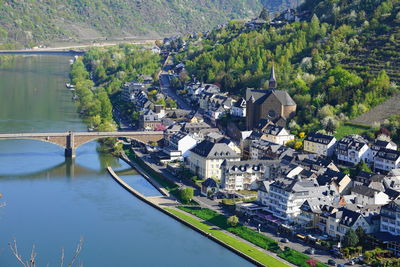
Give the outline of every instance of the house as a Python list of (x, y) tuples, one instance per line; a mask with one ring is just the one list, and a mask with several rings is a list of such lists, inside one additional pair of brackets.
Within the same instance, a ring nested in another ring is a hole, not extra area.
[(285, 155), (292, 155), (295, 151), (289, 147), (273, 143), (269, 141), (265, 140), (252, 140), (249, 146), (249, 158), (252, 159), (277, 159), (282, 157)]
[(341, 240), (350, 228), (351, 228), (355, 231), (358, 227), (362, 227), (367, 234), (371, 233), (373, 228), (367, 219), (361, 213), (350, 210), (346, 208), (339, 208), (336, 212), (332, 213), (326, 223), (327, 234), (332, 237), (337, 238)]
[(218, 186), (215, 180), (211, 178), (209, 178), (204, 181), (204, 182), (201, 183), (201, 193), (203, 196), (207, 196), (214, 195), (218, 190)]
[(400, 169), (392, 169), (384, 178), (383, 180), (386, 188), (394, 189), (395, 190), (400, 191)]
[(301, 212), (300, 208), (305, 201), (311, 199), (326, 199), (328, 201), (338, 196), (337, 189), (328, 185), (319, 186), (316, 179), (305, 179), (281, 177), (277, 179), (269, 185), (268, 192), (258, 195), (263, 197), (265, 199), (259, 199), (259, 202), (267, 204), (266, 210), (276, 217), (285, 221), (290, 222), (296, 221)]
[(240, 156), (224, 142), (213, 142), (209, 140), (204, 140), (190, 150), (190, 153), (188, 159), (188, 163), (190, 170), (202, 179), (207, 178), (221, 179), (222, 173), (221, 166), (224, 161), (240, 161)]
[(252, 130), (259, 121), (263, 119), (267, 119), (278, 125), (283, 127), (286, 126), (286, 122), (292, 118), (295, 114), (297, 106), (294, 101), (286, 91), (276, 89), (277, 87), (274, 68), (272, 67), (268, 90), (260, 90), (248, 88), (246, 91), (246, 126), (248, 130)]
[(148, 131), (155, 130), (158, 126), (162, 124), (161, 121), (161, 119), (157, 113), (150, 109), (148, 109), (139, 116), (139, 128), (143, 130)]
[(333, 155), (337, 139), (333, 136), (323, 134), (319, 133), (309, 133), (304, 140), (304, 151), (305, 151), (323, 156), (327, 157), (331, 157)]
[(267, 126), (261, 139), (269, 141), (276, 144), (285, 145), (287, 142), (295, 139), (295, 136), (291, 134), (284, 128), (280, 126), (271, 124)]
[(364, 185), (358, 185), (360, 186), (356, 186), (351, 189), (351, 194), (355, 196), (355, 204), (362, 205), (360, 206), (375, 205), (384, 205), (388, 203), (389, 201), (389, 196), (383, 192), (366, 186)]
[(386, 205), (381, 208), (380, 217), (381, 218), (380, 223), (380, 232), (375, 235), (386, 244), (388, 249), (389, 249), (393, 252), (395, 256), (400, 257), (400, 200), (395, 200), (397, 201), (392, 201)]
[(309, 199), (302, 204), (300, 208), (301, 212), (298, 218), (298, 223), (302, 229), (308, 230), (317, 229), (324, 233), (326, 232), (326, 222), (328, 217), (333, 213), (337, 211), (337, 208), (333, 207), (326, 202), (319, 199)]
[(372, 156), (375, 157), (378, 152), (382, 149), (386, 149), (397, 150), (397, 145), (393, 142), (389, 140), (376, 139), (372, 145), (371, 144)]
[(361, 162), (369, 163), (372, 159), (372, 152), (368, 145), (368, 141), (362, 137), (358, 135), (350, 135), (341, 139), (337, 144), (335, 151), (337, 158), (340, 162), (355, 165)]
[(235, 102), (230, 111), (230, 113), (232, 116), (239, 117), (246, 117), (246, 101), (244, 98), (240, 98), (239, 100)]
[(148, 87), (148, 86), (141, 82), (137, 82), (133, 81), (134, 82), (129, 82), (125, 83), (122, 89), (121, 97), (123, 101), (130, 102), (136, 101), (140, 94), (136, 96), (134, 96), (140, 92), (143, 92), (145, 95), (145, 92)]
[(211, 127), (210, 125), (204, 122), (195, 122), (193, 123), (185, 123), (182, 129), (184, 131), (191, 134), (195, 134), (200, 132), (201, 130), (206, 129), (210, 129)]
[(327, 169), (324, 173), (318, 176), (317, 180), (319, 185), (330, 185), (335, 186), (340, 194), (342, 194), (347, 191), (347, 190), (351, 185), (351, 179), (347, 174), (329, 169)]
[(190, 150), (191, 149), (197, 144), (197, 140), (192, 137), (187, 133), (183, 132), (178, 132), (174, 134), (169, 138), (169, 147), (171, 150), (180, 151), (182, 156), (185, 158), (189, 156)]
[(374, 167), (375, 171), (388, 172), (393, 169), (395, 169), (400, 168), (400, 151), (394, 150), (393, 149), (381, 148), (377, 153), (374, 158), (373, 163), (374, 161)]
[(238, 162), (234, 161), (224, 161), (221, 167), (222, 167), (221, 188), (228, 192), (232, 193), (238, 190), (251, 190), (257, 188), (257, 182), (266, 178), (265, 176), (269, 171), (271, 161), (263, 160), (249, 160), (247, 161), (242, 161)]

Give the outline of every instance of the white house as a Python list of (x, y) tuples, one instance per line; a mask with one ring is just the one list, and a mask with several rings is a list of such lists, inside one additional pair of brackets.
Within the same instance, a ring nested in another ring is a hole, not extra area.
[(358, 227), (362, 227), (366, 233), (372, 233), (373, 227), (368, 221), (365, 217), (363, 217), (361, 213), (344, 208), (340, 208), (338, 211), (331, 214), (326, 222), (326, 229), (329, 236), (337, 238), (342, 239), (348, 230), (351, 228), (355, 231)]
[(339, 161), (355, 165), (361, 162), (370, 163), (372, 160), (372, 151), (368, 145), (368, 141), (358, 135), (350, 135), (341, 139), (338, 143), (335, 150), (337, 157)]
[(189, 156), (190, 150), (191, 149), (197, 144), (197, 140), (192, 137), (187, 133), (181, 132), (177, 132), (170, 137), (169, 142), (169, 147), (170, 149), (180, 151), (183, 157), (185, 158)]
[(263, 136), (260, 138), (262, 139), (272, 142), (276, 144), (285, 145), (287, 142), (295, 139), (295, 136), (290, 134), (286, 129), (280, 126), (271, 124), (265, 128)]
[(262, 160), (254, 160), (252, 161), (242, 161), (238, 162), (234, 161), (224, 161), (221, 167), (222, 167), (221, 188), (229, 192), (233, 192), (239, 190), (251, 190), (257, 188), (257, 182), (264, 179), (266, 177), (264, 176), (268, 171), (268, 164), (272, 161)]
[(323, 134), (319, 133), (309, 133), (304, 140), (304, 151), (328, 157), (332, 156), (334, 152), (335, 146), (337, 141), (335, 137), (333, 136)]
[(389, 201), (389, 196), (383, 192), (380, 191), (369, 187), (364, 185), (360, 185), (353, 187), (351, 190), (351, 194), (355, 196), (355, 204), (363, 206), (372, 205), (383, 205), (387, 204), (390, 200)]
[(388, 249), (389, 249), (393, 252), (395, 256), (400, 257), (400, 200), (396, 200), (389, 203), (381, 208), (380, 217), (381, 217), (380, 224), (380, 232), (376, 236), (386, 244)]
[(377, 153), (374, 158), (374, 167), (375, 171), (382, 171), (387, 172), (393, 169), (395, 169), (400, 168), (400, 151), (385, 148), (381, 148)]
[(297, 220), (297, 217), (301, 212), (300, 208), (305, 201), (311, 199), (332, 199), (338, 196), (338, 193), (335, 187), (328, 185), (319, 186), (316, 179), (303, 179), (279, 178), (269, 185), (268, 192), (263, 192), (263, 194), (257, 194), (264, 199), (259, 199), (259, 203), (266, 203), (267, 207), (267, 211), (272, 213), (276, 217), (289, 222)]
[(204, 140), (191, 149), (188, 159), (189, 169), (201, 178), (213, 178), (219, 180), (222, 174), (221, 165), (224, 161), (240, 161), (240, 157), (239, 154), (229, 147), (229, 145), (225, 143), (213, 142), (209, 140)]
[(241, 117), (246, 117), (246, 102), (244, 98), (240, 98), (232, 107), (231, 111), (230, 109), (230, 113), (232, 116)]

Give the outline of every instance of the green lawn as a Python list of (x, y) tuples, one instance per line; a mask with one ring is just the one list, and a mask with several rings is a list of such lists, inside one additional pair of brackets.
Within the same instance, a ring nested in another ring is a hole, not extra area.
[(266, 266), (275, 267), (288, 266), (288, 265), (265, 253), (255, 248), (250, 245), (235, 238), (219, 230), (215, 230), (213, 226), (210, 226), (199, 221), (183, 213), (169, 208), (165, 208), (166, 210), (196, 227), (210, 234), (214, 237), (220, 240), (243, 253), (265, 265)]
[(368, 126), (365, 126), (348, 123), (344, 123), (344, 124), (336, 129), (335, 137), (339, 140), (340, 139), (347, 135), (354, 134), (362, 135), (370, 131), (372, 129)]
[[(278, 243), (274, 240), (247, 227), (240, 224), (234, 227), (228, 225), (226, 217), (212, 210), (203, 208), (195, 207), (177, 207), (206, 221), (238, 236), (261, 248), (265, 249), (278, 254), (278, 256), (288, 261), (295, 265), (303, 267), (309, 266), (306, 262), (311, 258), (304, 254), (294, 250), (290, 249), (283, 251), (280, 249)], [(326, 267), (324, 263), (317, 262), (317, 267)]]

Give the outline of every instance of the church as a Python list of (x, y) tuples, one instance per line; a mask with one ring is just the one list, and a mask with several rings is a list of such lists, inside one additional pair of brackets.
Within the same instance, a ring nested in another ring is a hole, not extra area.
[(247, 110), (246, 123), (247, 130), (252, 130), (255, 128), (260, 128), (272, 123), (280, 126), (285, 127), (288, 121), (295, 116), (297, 106), (295, 102), (287, 92), (282, 90), (277, 90), (277, 85), (274, 66), (273, 65), (269, 82), (269, 86), (268, 90), (247, 88), (246, 93)]

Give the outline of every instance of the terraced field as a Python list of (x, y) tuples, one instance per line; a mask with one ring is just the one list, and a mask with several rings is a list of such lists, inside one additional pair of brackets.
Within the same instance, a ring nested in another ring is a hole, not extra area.
[(366, 125), (370, 125), (371, 126), (376, 122), (382, 123), (384, 120), (392, 115), (400, 114), (400, 93), (385, 101), (384, 103), (383, 103), (371, 109), (369, 112), (365, 113), (351, 121), (353, 123)]
[(373, 35), (360, 40), (360, 45), (351, 52), (351, 56), (342, 62), (345, 68), (359, 72), (366, 72), (368, 76), (376, 77), (379, 72), (384, 69), (392, 81), (400, 85), (400, 27), (395, 25), (392, 30), (385, 34)]

